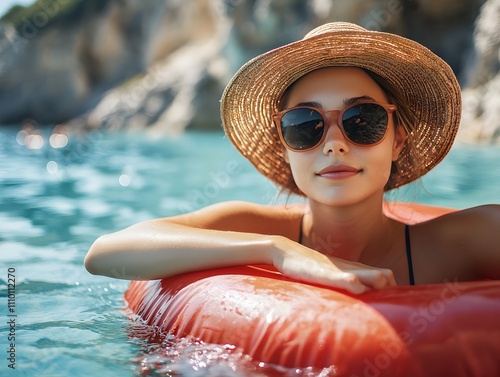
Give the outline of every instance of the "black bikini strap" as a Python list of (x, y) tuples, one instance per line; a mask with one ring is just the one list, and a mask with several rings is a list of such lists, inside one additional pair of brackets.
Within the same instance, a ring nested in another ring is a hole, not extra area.
[(409, 226), (407, 223), (405, 226), (405, 233), (406, 251), (408, 264), (409, 276), (410, 285), (415, 285), (413, 270), (412, 259), (411, 250), (410, 235), (410, 231)]

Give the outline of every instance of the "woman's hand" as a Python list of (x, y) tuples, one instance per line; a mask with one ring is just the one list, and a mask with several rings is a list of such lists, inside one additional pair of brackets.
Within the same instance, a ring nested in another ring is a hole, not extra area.
[(395, 279), (392, 271), (388, 269), (378, 268), (333, 257), (329, 257), (321, 253), (294, 242), (284, 237), (277, 236), (272, 239), (276, 249), (273, 255), (273, 266), (286, 276), (297, 280), (336, 288), (340, 288), (356, 294), (362, 293), (371, 288), (378, 289), (396, 285)]

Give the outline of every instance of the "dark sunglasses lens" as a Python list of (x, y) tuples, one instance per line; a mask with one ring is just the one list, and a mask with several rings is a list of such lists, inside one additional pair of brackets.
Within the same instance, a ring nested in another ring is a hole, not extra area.
[(318, 144), (322, 138), (324, 130), (324, 121), (322, 115), (318, 112), (312, 109), (304, 108), (296, 108), (298, 109), (293, 109), (283, 115), (281, 119), (281, 127), (283, 139), (290, 148), (296, 150), (302, 150), (311, 148)]
[(377, 143), (382, 139), (386, 132), (388, 121), (388, 115), (386, 110), (378, 104), (360, 104), (351, 107), (345, 111), (342, 117), (343, 128), (347, 137), (355, 143), (366, 145)]

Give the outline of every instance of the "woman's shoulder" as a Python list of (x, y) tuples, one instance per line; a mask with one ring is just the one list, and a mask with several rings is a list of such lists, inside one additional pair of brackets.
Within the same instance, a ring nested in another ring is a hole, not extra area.
[(426, 250), (436, 258), (440, 256), (446, 258), (448, 264), (452, 263), (461, 268), (465, 275), (472, 275), (476, 278), (500, 278), (500, 205), (491, 204), (479, 206), (461, 210), (457, 210), (415, 225), (413, 233), (416, 237), (416, 242), (422, 246), (419, 250)]
[(218, 217), (237, 216), (253, 216), (283, 219), (283, 218), (296, 217), (304, 213), (306, 206), (305, 204), (296, 203), (272, 205), (261, 204), (243, 201), (227, 201), (208, 206), (194, 212), (191, 214), (212, 214)]
[(457, 230), (464, 226), (471, 230), (484, 231), (484, 227), (488, 228), (495, 227), (498, 229), (498, 225), (500, 224), (500, 205), (496, 204), (488, 204), (464, 209), (449, 210), (427, 221), (421, 222), (423, 227), (433, 228), (435, 227), (441, 230), (450, 228), (450, 230), (457, 229)]
[(307, 205), (301, 204), (267, 205), (241, 201), (228, 201), (211, 205), (190, 213), (169, 218), (168, 220), (185, 225), (207, 229), (220, 230), (282, 235), (292, 239), (297, 237), (299, 224)]
[(500, 205), (492, 204), (490, 205), (484, 205), (458, 210), (453, 210), (439, 215), (431, 219), (416, 224), (415, 228), (420, 229), (428, 236), (435, 236), (439, 239), (459, 240), (463, 244), (467, 241), (474, 242), (474, 247), (479, 246), (485, 242), (478, 242), (490, 239), (500, 240)]
[(389, 217), (400, 222), (411, 225), (416, 223), (420, 227), (433, 229), (436, 228), (441, 230), (442, 227), (458, 226), (462, 224), (475, 226), (470, 222), (478, 222), (483, 225), (498, 225), (500, 213), (500, 205), (496, 204), (489, 204), (463, 209), (456, 209), (415, 203), (393, 202), (384, 202), (384, 213)]

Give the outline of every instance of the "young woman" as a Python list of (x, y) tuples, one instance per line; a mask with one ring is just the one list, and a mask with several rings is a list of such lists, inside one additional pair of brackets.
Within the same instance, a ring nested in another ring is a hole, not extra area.
[(239, 151), (263, 174), (286, 190), (309, 198), (307, 206), (267, 206), (241, 202), (220, 203), (189, 214), (143, 222), (97, 239), (85, 259), (85, 266), (91, 273), (130, 279), (156, 279), (191, 271), (246, 264), (271, 264), (287, 276), (303, 281), (344, 289), (356, 293), (397, 284), (422, 284), (500, 278), (500, 205), (489, 205), (450, 213), (429, 221), (410, 226), (390, 218), (384, 212), (384, 192), (416, 180), (440, 162), (450, 150), (459, 125), (461, 110), (460, 88), (449, 66), (423, 46), (397, 35), (368, 31), (350, 23), (329, 23), (314, 29), (303, 39), (256, 57), (238, 71), (224, 92), (221, 105), (222, 120), (227, 135)]

